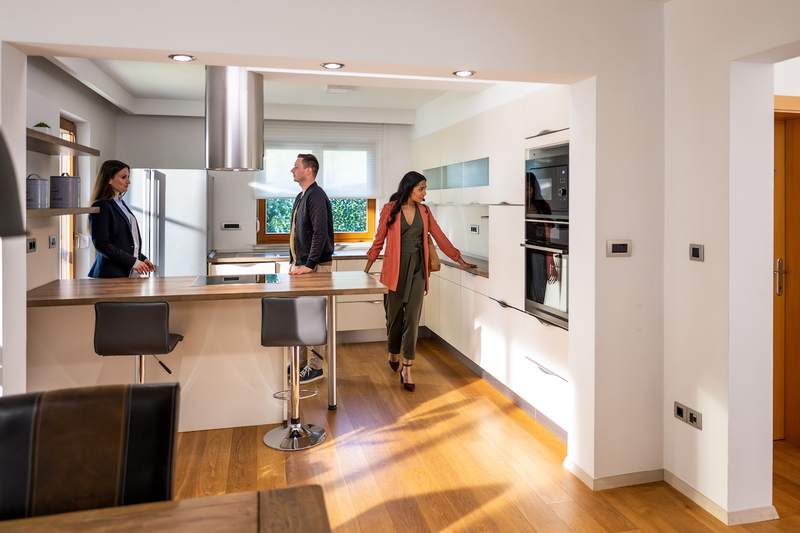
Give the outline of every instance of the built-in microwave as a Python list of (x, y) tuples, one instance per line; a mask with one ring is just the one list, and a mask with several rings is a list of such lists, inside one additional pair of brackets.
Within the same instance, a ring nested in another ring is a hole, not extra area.
[(565, 144), (546, 148), (532, 149), (528, 151), (525, 165), (526, 183), (526, 218), (533, 218), (563, 220), (567, 220), (569, 213), (569, 145)]

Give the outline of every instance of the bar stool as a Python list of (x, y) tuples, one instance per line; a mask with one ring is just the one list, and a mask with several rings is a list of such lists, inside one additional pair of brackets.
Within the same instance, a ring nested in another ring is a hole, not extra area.
[(94, 349), (99, 356), (136, 356), (135, 379), (139, 384), (144, 383), (145, 372), (144, 355), (153, 355), (159, 364), (169, 375), (173, 372), (155, 355), (171, 353), (179, 342), (183, 340), (183, 335), (169, 333), (169, 304), (165, 302), (96, 302), (95, 307), (95, 316)]
[(301, 390), (299, 380), (300, 352), (301, 346), (315, 346), (327, 343), (327, 297), (305, 296), (303, 297), (271, 298), (262, 298), (261, 345), (267, 347), (290, 347), (291, 355), (290, 390), (277, 392), (274, 397), (289, 401), (289, 424), (285, 427), (277, 427), (264, 434), (263, 441), (269, 447), (280, 450), (291, 451), (306, 449), (318, 445), (326, 439), (326, 432), (324, 428), (311, 424), (303, 424), (300, 419), (299, 400), (316, 395), (317, 391)]

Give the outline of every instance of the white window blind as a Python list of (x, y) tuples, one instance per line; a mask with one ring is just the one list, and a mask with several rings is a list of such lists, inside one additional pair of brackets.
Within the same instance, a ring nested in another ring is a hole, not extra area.
[(383, 136), (383, 125), (373, 124), (306, 122), (267, 120), (265, 124), (265, 171), (259, 175), (255, 194), (260, 197), (294, 197), (299, 191), (298, 185), (292, 181), (291, 169), (299, 153), (313, 153), (321, 164), (317, 180), (330, 198), (374, 198), (380, 195), (379, 185), (380, 181), (378, 163)]

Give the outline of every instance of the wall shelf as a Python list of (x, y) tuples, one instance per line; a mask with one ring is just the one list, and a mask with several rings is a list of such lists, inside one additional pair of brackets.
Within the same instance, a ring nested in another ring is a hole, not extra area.
[(74, 215), (96, 213), (100, 211), (99, 207), (82, 207), (78, 208), (58, 208), (36, 209), (27, 209), (27, 217), (48, 217), (68, 215)]
[(27, 144), (27, 150), (49, 155), (76, 156), (85, 155), (96, 156), (100, 156), (100, 151), (94, 148), (67, 141), (55, 136), (51, 135), (29, 128), (26, 129)]

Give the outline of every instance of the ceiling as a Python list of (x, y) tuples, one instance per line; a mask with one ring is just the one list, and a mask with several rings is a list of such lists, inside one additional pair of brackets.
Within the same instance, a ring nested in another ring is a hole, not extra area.
[[(456, 79), (412, 79), (385, 77), (369, 77), (341, 72), (333, 74), (324, 71), (316, 72), (285, 71), (264, 71), (265, 103), (295, 105), (336, 106), (414, 110), (450, 91), (467, 92), (478, 92), (492, 86), (491, 82), (466, 83)], [(94, 64), (112, 78), (135, 98), (202, 101), (204, 97), (205, 65), (197, 63), (153, 62), (101, 59), (93, 59)], [(331, 86), (345, 86), (345, 92), (331, 92)]]

